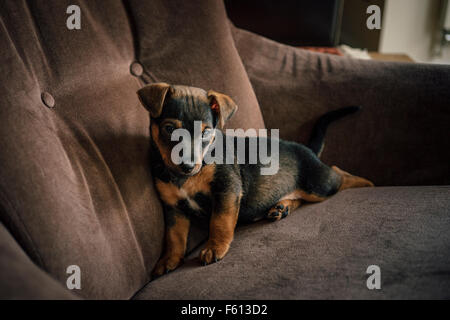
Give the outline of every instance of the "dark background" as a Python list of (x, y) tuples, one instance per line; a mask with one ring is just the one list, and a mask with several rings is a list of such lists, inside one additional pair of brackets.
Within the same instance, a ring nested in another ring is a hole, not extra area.
[(280, 42), (295, 46), (336, 46), (340, 44), (345, 44), (357, 48), (365, 48), (371, 51), (377, 51), (379, 46), (380, 30), (367, 30), (366, 21), (369, 16), (366, 12), (367, 7), (372, 4), (379, 5), (383, 12), (384, 0), (293, 0), (224, 0), (229, 17), (236, 26), (241, 28), (246, 29)]

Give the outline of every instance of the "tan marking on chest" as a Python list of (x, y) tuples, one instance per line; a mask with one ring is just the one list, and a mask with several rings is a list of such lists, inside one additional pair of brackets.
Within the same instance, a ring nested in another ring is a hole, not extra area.
[(190, 204), (194, 209), (198, 209), (198, 205), (195, 201), (190, 198), (194, 197), (197, 193), (201, 192), (205, 194), (210, 194), (210, 184), (214, 177), (215, 167), (212, 163), (211, 165), (204, 166), (199, 173), (193, 176), (188, 178), (186, 181), (180, 188), (173, 184), (164, 182), (156, 178), (156, 186), (160, 195), (162, 201), (167, 204), (171, 206), (176, 206), (177, 202), (181, 200), (188, 200)]

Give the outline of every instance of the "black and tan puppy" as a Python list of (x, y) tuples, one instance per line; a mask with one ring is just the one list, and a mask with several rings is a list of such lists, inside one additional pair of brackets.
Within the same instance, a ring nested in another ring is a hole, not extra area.
[[(200, 259), (203, 264), (210, 264), (223, 258), (229, 249), (237, 222), (247, 222), (265, 219), (278, 220), (285, 217), (303, 202), (321, 202), (341, 190), (349, 188), (374, 186), (368, 180), (348, 174), (336, 167), (330, 167), (322, 163), (317, 156), (321, 149), (326, 128), (330, 122), (347, 114), (355, 112), (358, 108), (352, 107), (337, 110), (322, 117), (314, 130), (309, 148), (301, 144), (279, 140), (279, 169), (275, 175), (260, 175), (260, 164), (207, 164), (202, 161), (206, 150), (212, 147), (215, 137), (215, 129), (220, 130), (238, 108), (230, 97), (211, 90), (207, 92), (198, 88), (171, 85), (164, 83), (156, 83), (140, 89), (138, 95), (142, 103), (149, 112), (150, 116), (152, 170), (158, 192), (164, 205), (166, 228), (165, 252), (152, 272), (155, 277), (175, 269), (182, 261), (185, 253), (190, 221), (194, 217), (203, 217), (209, 219), (209, 239), (200, 254)], [(171, 140), (172, 133), (179, 128), (183, 128), (190, 132), (193, 141), (187, 142), (193, 146), (195, 141), (202, 146), (202, 152), (192, 152), (193, 156), (178, 165), (172, 161), (171, 152), (177, 142)], [(194, 121), (201, 121), (201, 132), (195, 135)], [(247, 143), (253, 138), (234, 138), (234, 140), (245, 139)]]

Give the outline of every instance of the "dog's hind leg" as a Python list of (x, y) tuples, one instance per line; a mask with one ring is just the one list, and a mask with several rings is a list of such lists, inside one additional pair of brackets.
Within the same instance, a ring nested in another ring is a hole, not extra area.
[(329, 166), (327, 170), (321, 172), (327, 172), (323, 175), (313, 175), (316, 187), (308, 192), (301, 189), (298, 189), (283, 197), (269, 210), (266, 217), (272, 221), (277, 221), (286, 217), (291, 212), (299, 207), (303, 201), (310, 202), (321, 202), (340, 191), (351, 188), (374, 187), (373, 183), (366, 179), (352, 175), (342, 170), (337, 167), (333, 166), (330, 170)]
[(288, 216), (289, 213), (297, 208), (301, 205), (301, 199), (296, 199), (292, 200), (290, 199), (286, 199), (284, 200), (280, 200), (275, 206), (270, 209), (267, 215), (267, 219), (271, 220), (272, 221), (277, 221), (282, 219)]
[(267, 219), (273, 221), (277, 221), (282, 219), (289, 215), (289, 213), (293, 211), (298, 208), (301, 204), (303, 200), (309, 202), (320, 202), (326, 200), (326, 197), (322, 197), (314, 194), (308, 193), (299, 189), (285, 196), (279, 200), (275, 206), (270, 209), (267, 215)]
[(340, 175), (342, 180), (340, 185), (339, 190), (340, 191), (351, 188), (373, 187), (374, 187), (374, 184), (370, 181), (366, 179), (356, 176), (350, 174), (350, 173), (346, 172), (335, 166), (332, 166), (332, 170), (333, 170)]

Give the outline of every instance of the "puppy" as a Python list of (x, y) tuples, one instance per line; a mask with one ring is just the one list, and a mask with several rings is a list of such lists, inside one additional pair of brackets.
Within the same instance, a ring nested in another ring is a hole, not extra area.
[[(358, 107), (349, 107), (328, 113), (319, 120), (313, 132), (309, 147), (297, 143), (279, 140), (279, 170), (273, 175), (261, 175), (261, 164), (239, 164), (237, 160), (230, 164), (204, 163), (204, 158), (207, 151), (214, 147), (214, 143), (217, 132), (223, 128), (225, 123), (237, 110), (237, 106), (229, 96), (211, 90), (207, 92), (199, 88), (156, 83), (140, 89), (137, 93), (143, 105), (150, 113), (151, 151), (151, 164), (156, 186), (164, 207), (166, 231), (165, 238), (165, 251), (152, 272), (153, 276), (159, 276), (175, 269), (182, 263), (185, 253), (191, 218), (209, 218), (209, 238), (199, 257), (203, 265), (217, 262), (226, 255), (233, 239), (235, 227), (238, 222), (249, 222), (265, 219), (276, 221), (285, 217), (303, 202), (320, 202), (344, 189), (374, 186), (370, 181), (350, 174), (335, 167), (329, 167), (319, 160), (318, 155), (322, 149), (325, 132), (329, 123), (343, 116), (357, 111)], [(171, 138), (176, 129), (182, 128), (191, 134), (191, 141), (184, 141), (191, 149), (192, 156), (183, 158), (183, 162), (176, 164), (172, 159), (172, 150), (179, 143)], [(239, 142), (245, 142), (247, 155), (251, 139), (259, 139), (246, 137), (233, 137), (235, 151)], [(201, 121), (201, 133), (195, 130), (193, 121)], [(195, 152), (194, 145), (201, 145), (201, 152)]]

